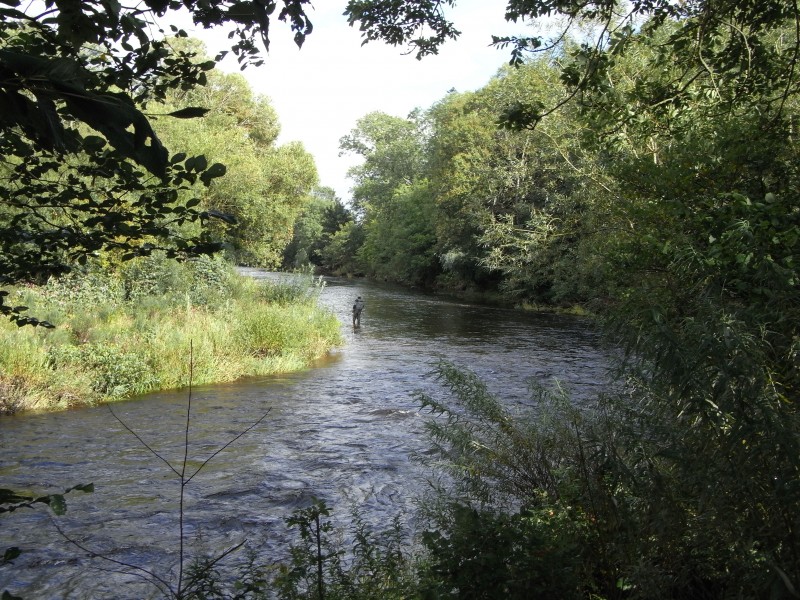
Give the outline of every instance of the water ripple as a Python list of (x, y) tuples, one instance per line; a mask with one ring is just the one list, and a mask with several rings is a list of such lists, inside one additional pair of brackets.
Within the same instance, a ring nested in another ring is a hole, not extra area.
[[(550, 386), (557, 379), (579, 397), (597, 393), (607, 382), (607, 360), (598, 336), (584, 319), (537, 315), (465, 304), (385, 286), (331, 279), (320, 300), (341, 319), (347, 345), (318, 367), (306, 372), (194, 389), (191, 462), (195, 467), (270, 408), (267, 420), (208, 464), (187, 487), (186, 518), (191, 545), (217, 552), (246, 537), (269, 558), (285, 546), (288, 535), (284, 520), (294, 510), (322, 497), (342, 515), (357, 506), (369, 521), (386, 523), (397, 514), (411, 514), (426, 474), (409, 456), (427, 452), (421, 416), (411, 394), (438, 389), (429, 373), (440, 358), (473, 368), (501, 398), (522, 408), (529, 404), (529, 380)], [(101, 407), (54, 414), (0, 418), (0, 473), (5, 487), (42, 493), (62, 490), (78, 483), (95, 482), (95, 494), (70, 493), (68, 515), (57, 520), (63, 529), (94, 551), (136, 565), (151, 565), (167, 577), (176, 564), (179, 483), (169, 469), (122, 429), (107, 409)], [(84, 569), (104, 565), (71, 546), (56, 530), (44, 509), (4, 516), (0, 547), (20, 546), (24, 552), (11, 569), (0, 569), (0, 588), (30, 598), (142, 598), (146, 591), (130, 576), (102, 574)], [(159, 393), (115, 406), (115, 412), (175, 466), (180, 462), (186, 391)], [(367, 299), (360, 331), (349, 327), (349, 308), (357, 294)]]

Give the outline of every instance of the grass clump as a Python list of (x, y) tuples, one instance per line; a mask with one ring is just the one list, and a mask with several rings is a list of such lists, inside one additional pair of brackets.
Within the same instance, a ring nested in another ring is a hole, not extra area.
[(202, 259), (179, 264), (158, 256), (134, 260), (114, 272), (90, 271), (52, 280), (43, 286), (24, 286), (13, 290), (14, 303), (28, 306), (32, 314), (55, 325), (55, 329), (19, 328), (9, 322), (0, 322), (0, 412), (55, 410), (122, 399), (158, 390), (183, 387), (188, 379), (186, 356), (191, 343), (194, 348), (193, 383), (200, 385), (302, 369), (340, 343), (339, 323), (333, 315), (317, 307), (315, 287), (308, 279), (301, 294), (298, 282), (291, 282), (291, 290), (282, 290), (280, 283), (255, 281), (240, 276), (222, 260)]

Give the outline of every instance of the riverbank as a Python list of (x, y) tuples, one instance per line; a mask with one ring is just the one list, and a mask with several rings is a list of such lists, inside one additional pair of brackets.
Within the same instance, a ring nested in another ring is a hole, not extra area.
[[(254, 282), (223, 267), (200, 263), (171, 267), (172, 285), (168, 293), (159, 285), (133, 286), (123, 277), (81, 275), (38, 287), (31, 286), (14, 289), (11, 298), (14, 305), (26, 305), (31, 314), (54, 325), (52, 329), (16, 326), (9, 322), (0, 322), (0, 414), (53, 411), (120, 400), (155, 391), (181, 388), (190, 385), (230, 382), (245, 377), (300, 371), (341, 343), (339, 320), (317, 305), (317, 290), (309, 277), (288, 283)], [(145, 269), (156, 280), (160, 273)]]

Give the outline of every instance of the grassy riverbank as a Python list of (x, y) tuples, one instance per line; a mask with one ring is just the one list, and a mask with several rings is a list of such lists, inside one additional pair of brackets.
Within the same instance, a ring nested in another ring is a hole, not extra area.
[(258, 282), (238, 276), (222, 262), (203, 260), (179, 265), (154, 258), (131, 263), (114, 275), (87, 273), (48, 283), (45, 287), (21, 287), (12, 292), (12, 304), (29, 306), (29, 313), (54, 325), (53, 329), (18, 327), (9, 322), (0, 322), (0, 413), (56, 410), (122, 399), (158, 390), (179, 388), (188, 385), (190, 361), (194, 385), (232, 381), (245, 376), (264, 375), (302, 369), (340, 343), (339, 323), (336, 318), (316, 305), (317, 289), (309, 278), (289, 284)]

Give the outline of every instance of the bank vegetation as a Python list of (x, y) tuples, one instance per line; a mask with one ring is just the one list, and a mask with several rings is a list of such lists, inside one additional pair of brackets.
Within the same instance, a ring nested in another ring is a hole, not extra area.
[(8, 296), (15, 305), (24, 305), (54, 327), (20, 327), (10, 322), (0, 322), (0, 410), (4, 413), (57, 410), (125, 399), (159, 390), (182, 388), (191, 383), (195, 385), (233, 381), (246, 376), (259, 376), (305, 369), (340, 343), (339, 320), (316, 304), (322, 284), (306, 276), (283, 282), (258, 281), (239, 275), (228, 262), (205, 258), (179, 263), (157, 256), (127, 262), (120, 270), (94, 269), (51, 280), (44, 286), (18, 286)]

